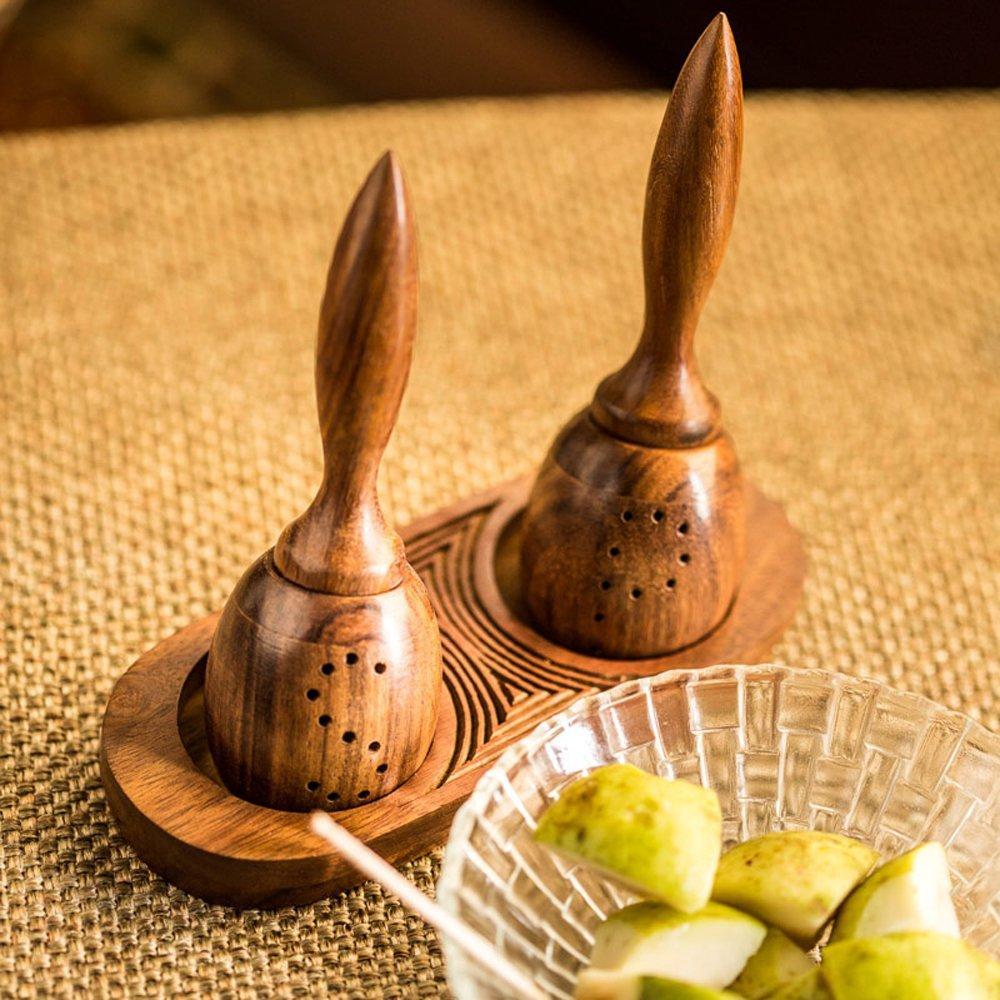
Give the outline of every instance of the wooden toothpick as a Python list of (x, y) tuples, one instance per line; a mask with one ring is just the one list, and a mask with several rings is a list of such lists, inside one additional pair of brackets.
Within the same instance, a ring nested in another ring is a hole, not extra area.
[(520, 996), (532, 1000), (546, 1000), (545, 995), (537, 985), (507, 959), (484, 937), (446, 910), (404, 878), (401, 873), (337, 823), (326, 813), (317, 811), (311, 814), (311, 828), (362, 874), (377, 882), (428, 923), (459, 946), (474, 961), (489, 969)]

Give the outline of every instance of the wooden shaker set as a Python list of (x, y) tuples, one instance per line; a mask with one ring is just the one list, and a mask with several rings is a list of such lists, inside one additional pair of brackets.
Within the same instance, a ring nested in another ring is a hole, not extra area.
[[(442, 676), (441, 640), (431, 602), (380, 508), (375, 479), (408, 378), (416, 320), (417, 266), (412, 212), (399, 161), (389, 152), (373, 168), (350, 209), (333, 254), (319, 320), (315, 380), (325, 468), (316, 498), (242, 577), (225, 606), (212, 642), (205, 674), (205, 718), (209, 749), (225, 786), (245, 800), (281, 810), (346, 809), (384, 797), (414, 774), (431, 748)], [(718, 403), (700, 380), (693, 352), (694, 328), (724, 253), (735, 209), (742, 140), (742, 90), (737, 53), (728, 22), (720, 13), (701, 36), (681, 70), (655, 146), (647, 186), (642, 242), (645, 279), (645, 322), (635, 351), (623, 367), (600, 382), (592, 403), (561, 430), (541, 467), (524, 514), (520, 559), (522, 596), (533, 624), (546, 638), (578, 653), (625, 659), (663, 655), (696, 643), (723, 622), (737, 592), (746, 546), (745, 490), (732, 442), (721, 426)]]

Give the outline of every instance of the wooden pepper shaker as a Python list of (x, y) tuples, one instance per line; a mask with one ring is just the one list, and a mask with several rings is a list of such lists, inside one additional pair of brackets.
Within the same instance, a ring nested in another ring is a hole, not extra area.
[(353, 204), (335, 247), (320, 315), (316, 362), (316, 388), (324, 457), (323, 483), (309, 508), (283, 530), (276, 545), (249, 568), (227, 601), (212, 643), (206, 669), (205, 702), (209, 746), (222, 779), (233, 792), (254, 802), (282, 810), (343, 809), (385, 796), (414, 773), (427, 755), (435, 728), (442, 667), (438, 627), (425, 588), (405, 558), (400, 538), (385, 522), (376, 491), (376, 474), (397, 416), (409, 371), (416, 317), (417, 277), (415, 238), (406, 188), (397, 159), (389, 152), (375, 166)]

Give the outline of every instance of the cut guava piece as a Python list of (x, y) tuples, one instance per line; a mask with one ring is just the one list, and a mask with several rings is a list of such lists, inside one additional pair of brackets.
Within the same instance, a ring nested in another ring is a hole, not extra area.
[(964, 942), (951, 936), (930, 932), (908, 932), (870, 938), (846, 940), (829, 945), (823, 952), (821, 967), (824, 979), (835, 1000), (885, 1000), (898, 997), (908, 1000), (992, 1000), (992, 991), (981, 955)]
[(807, 953), (777, 928), (769, 928), (761, 946), (747, 961), (738, 977), (729, 984), (729, 989), (748, 1000), (762, 1000), (778, 990), (815, 970), (815, 963)]
[(721, 812), (716, 792), (684, 781), (661, 778), (626, 763), (605, 766), (571, 783), (542, 815), (534, 834), (535, 839), (570, 860), (582, 861), (639, 893), (662, 900), (682, 912), (701, 910), (709, 900), (721, 848)]
[(575, 993), (576, 1000), (739, 1000), (738, 995), (730, 992), (659, 977), (643, 977), (601, 970), (587, 969), (579, 977)]
[(711, 902), (694, 914), (686, 914), (657, 901), (644, 901), (629, 906), (609, 916), (597, 930), (591, 956), (591, 968), (641, 976), (653, 976), (719, 989), (732, 982), (764, 940), (767, 928), (757, 919), (727, 906)]
[(960, 938), (959, 924), (951, 897), (951, 883), (945, 850), (938, 842), (927, 842), (888, 862), (869, 875), (846, 899), (834, 921), (831, 941), (875, 937), (891, 933), (929, 931)]
[(778, 928), (803, 947), (811, 947), (844, 899), (869, 872), (878, 859), (878, 853), (859, 841), (842, 835), (821, 831), (782, 831), (763, 835), (739, 844), (723, 855), (718, 865), (712, 899), (745, 911)]

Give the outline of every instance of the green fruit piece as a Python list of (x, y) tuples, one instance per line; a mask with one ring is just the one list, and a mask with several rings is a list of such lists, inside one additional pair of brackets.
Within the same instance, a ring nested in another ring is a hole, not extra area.
[(783, 931), (801, 946), (811, 947), (839, 905), (878, 860), (878, 853), (856, 840), (836, 834), (818, 831), (784, 831), (764, 835), (739, 844), (723, 855), (718, 867), (712, 898), (746, 911)]
[(639, 1000), (738, 1000), (737, 995), (725, 990), (719, 990), (668, 979), (660, 977), (644, 977), (641, 981), (641, 991), (639, 995)]
[(831, 995), (825, 985), (819, 968), (814, 967), (811, 971), (790, 982), (776, 992), (767, 995), (767, 1000), (832, 1000)]
[(663, 779), (627, 764), (615, 764), (601, 768), (570, 784), (541, 817), (533, 837), (569, 859), (585, 862), (643, 895), (653, 896), (686, 913), (702, 909), (709, 899), (721, 846), (721, 813), (716, 792), (683, 781)]
[(964, 942), (949, 936), (931, 932), (896, 933), (874, 938), (848, 940), (832, 944), (824, 950), (822, 964), (823, 976), (835, 1000), (885, 1000), (898, 997), (908, 1000), (991, 1000), (991, 989), (979, 954)]
[(765, 925), (754, 918), (722, 904), (710, 903), (694, 914), (685, 914), (659, 902), (646, 901), (631, 905), (611, 915), (597, 930), (591, 956), (591, 968), (641, 976), (654, 976), (712, 988), (721, 988), (731, 982), (761, 945), (766, 933)]
[(737, 995), (729, 992), (660, 977), (637, 976), (601, 970), (587, 969), (579, 977), (575, 993), (576, 1000), (739, 1000)]
[(739, 976), (729, 984), (729, 989), (748, 1000), (761, 1000), (788, 984), (814, 971), (815, 964), (808, 954), (794, 943), (782, 932), (775, 928), (769, 928), (761, 946), (748, 960)]
[(911, 931), (931, 931), (957, 937), (961, 935), (951, 896), (951, 885), (945, 851), (939, 843), (928, 842), (884, 864), (860, 884), (845, 901), (834, 921), (831, 941), (874, 937), (892, 933)]
[(574, 992), (575, 1000), (640, 1000), (642, 985), (642, 977), (611, 971), (586, 968), (578, 976)]
[(977, 959), (980, 965), (981, 974), (987, 989), (987, 995), (994, 1000), (1000, 1000), (1000, 962), (976, 950)]

